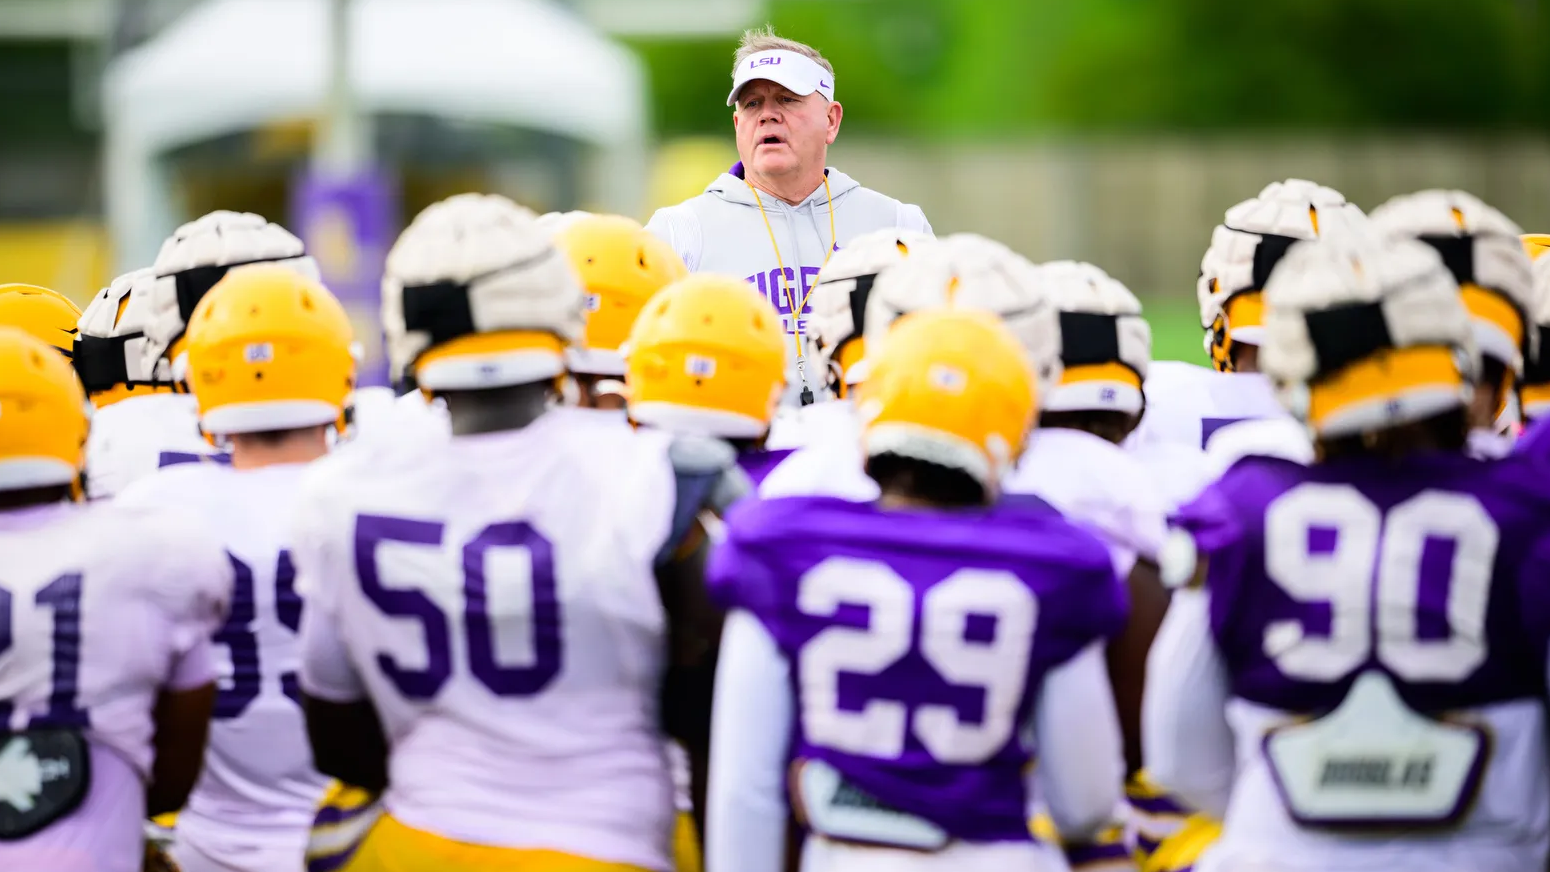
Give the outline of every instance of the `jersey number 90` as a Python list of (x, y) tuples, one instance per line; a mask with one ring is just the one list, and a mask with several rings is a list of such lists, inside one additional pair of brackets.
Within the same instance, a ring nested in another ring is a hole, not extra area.
[[(1336, 681), (1365, 665), (1373, 657), (1396, 676), (1410, 682), (1458, 682), (1468, 677), (1486, 661), (1485, 625), (1499, 529), (1479, 501), (1468, 494), (1426, 490), (1384, 512), (1350, 485), (1304, 483), (1273, 501), (1265, 512), (1266, 575), (1296, 601), (1329, 605), (1328, 633), (1314, 635), (1297, 619), (1273, 621), (1265, 628), (1263, 649), (1286, 677), (1310, 681)], [(1429, 541), (1452, 544), (1451, 560), (1438, 579), (1443, 599), (1428, 610), (1446, 619), (1447, 634), (1441, 638), (1422, 639), (1418, 631), (1422, 592), (1423, 561)]]
[[(525, 521), (507, 521), (488, 525), (460, 547), (456, 564), (461, 575), (462, 615), (467, 661), (472, 675), (492, 693), (505, 698), (539, 693), (560, 673), (562, 658), (559, 603), (551, 543)], [(448, 615), (422, 590), (413, 586), (413, 578), (424, 578), (423, 561), (397, 577), (377, 552), (386, 543), (400, 543), (434, 550), (440, 559), (446, 530), (440, 522), (362, 515), (356, 520), (355, 565), (364, 595), (386, 615), (419, 622), (426, 647), (425, 667), (417, 669), (403, 666), (388, 652), (379, 652), (375, 659), (381, 671), (406, 699), (427, 700), (436, 696), (452, 676), (452, 636)], [(490, 577), (501, 552), (499, 585), (503, 592), (516, 591), (527, 603), (504, 614), (490, 609)], [(498, 631), (505, 636), (506, 648), (525, 649), (521, 665), (502, 664), (495, 653)]]

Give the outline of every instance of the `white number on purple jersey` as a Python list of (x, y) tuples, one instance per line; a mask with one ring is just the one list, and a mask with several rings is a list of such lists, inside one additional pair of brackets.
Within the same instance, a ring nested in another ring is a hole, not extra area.
[[(803, 575), (796, 604), (803, 613), (819, 617), (833, 616), (842, 604), (862, 605), (870, 611), (866, 629), (835, 626), (824, 629), (803, 646), (798, 661), (803, 729), (811, 741), (851, 754), (894, 759), (903, 753), (909, 729), (938, 762), (957, 765), (979, 764), (1004, 747), (1017, 728), (1017, 710), (1024, 691), (1038, 608), (1034, 593), (1012, 573), (962, 568), (926, 590), (917, 614), (912, 586), (884, 562), (830, 557)], [(910, 706), (903, 700), (871, 699), (857, 712), (838, 706), (840, 674), (879, 674), (909, 654), (918, 623), (921, 655), (944, 680), (952, 684), (980, 688), (985, 692), (984, 716), (979, 723), (965, 723), (954, 707), (941, 705)], [(994, 639), (985, 644), (967, 640), (969, 615), (991, 615), (995, 621)]]
[[(1499, 529), (1479, 501), (1467, 494), (1427, 490), (1393, 507), (1386, 515), (1357, 489), (1348, 485), (1305, 483), (1275, 499), (1265, 511), (1266, 575), (1296, 601), (1330, 605), (1329, 633), (1311, 636), (1299, 619), (1274, 621), (1265, 628), (1264, 651), (1287, 677), (1315, 681), (1337, 681), (1364, 665), (1372, 655), (1399, 678), (1415, 682), (1459, 682), (1473, 673), (1487, 658), (1484, 629)], [(1428, 539), (1453, 543), (1444, 609), (1449, 633), (1445, 639), (1421, 639), (1417, 627), (1422, 558)]]

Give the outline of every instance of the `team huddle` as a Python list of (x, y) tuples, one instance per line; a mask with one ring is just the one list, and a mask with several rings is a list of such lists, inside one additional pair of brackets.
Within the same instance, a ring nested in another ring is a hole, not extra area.
[[(352, 322), (296, 236), (256, 215), (218, 211), (178, 228), (149, 267), (119, 277), (84, 309), (42, 287), (0, 285), (0, 870), (20, 872), (416, 872), (432, 870), (599, 872), (1002, 872), (1006, 870), (1544, 870), (1550, 859), (1550, 777), (1545, 716), (1550, 639), (1550, 431), (1550, 262), (1549, 243), (1463, 191), (1428, 191), (1392, 199), (1368, 216), (1334, 190), (1294, 178), (1228, 210), (1203, 257), (1198, 289), (1208, 366), (1151, 360), (1151, 332), (1136, 296), (1092, 263), (1034, 263), (985, 236), (885, 230), (839, 240), (804, 301), (799, 331), (743, 278), (689, 270), (673, 249), (630, 218), (572, 212), (539, 216), (497, 195), (459, 194), (419, 213), (388, 253), (380, 321), (396, 390), (359, 387)], [(794, 403), (790, 372), (820, 375), (817, 401)]]

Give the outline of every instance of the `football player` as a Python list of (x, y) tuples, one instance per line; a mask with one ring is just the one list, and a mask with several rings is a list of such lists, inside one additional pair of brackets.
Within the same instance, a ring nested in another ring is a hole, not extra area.
[(213, 439), (229, 444), (231, 464), (184, 464), (138, 480), (115, 499), (126, 506), (184, 506), (214, 520), (236, 575), (231, 611), (213, 639), (227, 651), (203, 775), (177, 821), (173, 856), (184, 872), (257, 872), (301, 868), (314, 813), (328, 781), (313, 768), (299, 696), (301, 598), (296, 594), (289, 521), (307, 465), (327, 453), (329, 429), (341, 430), (355, 375), (351, 326), (344, 308), (321, 284), (280, 266), (264, 264), (233, 269), (204, 296), (189, 317), (185, 341), (188, 384), (198, 404), (200, 428)]
[(935, 240), (928, 234), (890, 228), (857, 236), (847, 246), (834, 252), (818, 274), (811, 291), (811, 338), (814, 346), (809, 355), (827, 375), (828, 393), (840, 403), (821, 402), (777, 411), (767, 445), (774, 450), (798, 447), (829, 435), (827, 431), (838, 428), (841, 439), (853, 440), (855, 435), (851, 397), (862, 373), (857, 365), (864, 357), (865, 314), (871, 289), (879, 274)]
[[(1273, 269), (1295, 241), (1360, 232), (1367, 223), (1364, 214), (1335, 190), (1305, 180), (1290, 179), (1270, 184), (1255, 197), (1233, 206), (1215, 229), (1202, 261), (1197, 287), (1205, 345), (1212, 368), (1176, 361), (1154, 361), (1146, 381), (1147, 410), (1128, 444), (1157, 475), (1164, 490), (1177, 503), (1194, 495), (1215, 470), (1226, 469), (1239, 451), (1211, 464), (1182, 449), (1206, 449), (1216, 432), (1240, 421), (1287, 418), (1270, 385), (1258, 371), (1258, 346), (1264, 333), (1262, 290)], [(1310, 450), (1298, 427), (1269, 425), (1269, 436), (1256, 439), (1251, 447), (1281, 456), (1306, 457)]]
[(785, 382), (785, 346), (778, 313), (765, 297), (748, 293), (746, 281), (705, 272), (674, 282), (650, 300), (635, 322), (627, 343), (628, 415), (635, 423), (688, 437), (707, 437), (729, 445), (749, 480), (747, 489), (754, 487), (791, 452), (763, 449)]
[(1109, 643), (1106, 653), (1124, 735), (1132, 822), (1138, 849), (1144, 856), (1181, 823), (1186, 810), (1147, 783), (1141, 771), (1140, 714), (1147, 652), (1166, 609), (1168, 595), (1158, 577), (1157, 557), (1165, 534), (1169, 502), (1154, 483), (1154, 474), (1121, 446), (1146, 409), (1142, 387), (1151, 359), (1151, 333), (1140, 303), (1127, 288), (1095, 265), (1065, 261), (1039, 265), (1037, 277), (1059, 314), (1058, 346), (1026, 349), (1030, 356), (1059, 355), (1060, 377), (1041, 403), (1039, 424), (1017, 466), (1003, 484), (1008, 493), (1035, 493), (1067, 516), (1093, 529), (1110, 546), (1119, 576), (1126, 578), (1131, 612), (1124, 631)]
[[(973, 233), (958, 233), (916, 248), (909, 258), (880, 270), (871, 286), (864, 314), (861, 341), (867, 349), (879, 344), (901, 314), (945, 306), (951, 297), (958, 304), (1010, 318), (1015, 332), (1028, 335), (1026, 346), (1059, 347), (1055, 310), (1039, 291), (1034, 264), (997, 241)], [(876, 483), (863, 473), (863, 458), (859, 451), (859, 423), (854, 411), (838, 407), (822, 429), (775, 468), (762, 482), (759, 493), (768, 496), (825, 494), (860, 499), (876, 498)], [(845, 378), (853, 385), (863, 384), (871, 365), (865, 357), (847, 366)], [(1058, 377), (1058, 358), (1041, 361), (1040, 378), (1049, 385)]]
[(0, 607), (0, 868), (68, 872), (137, 872), (146, 858), (142, 827), (145, 817), (180, 807), (198, 776), (215, 693), (211, 635), (223, 619), (234, 579), (217, 541), (202, 534), (201, 519), (183, 512), (129, 510), (108, 504), (76, 505), (88, 426), (86, 397), (68, 361), (54, 347), (13, 328), (0, 328)]
[(86, 495), (92, 499), (110, 498), (137, 479), (162, 467), (183, 463), (226, 459), (199, 432), (196, 406), (187, 393), (174, 394), (170, 363), (163, 359), (152, 363), (145, 358), (145, 325), (149, 317), (150, 296), (157, 281), (155, 270), (149, 267), (119, 276), (90, 302), (81, 317), (74, 347), (74, 365), (95, 410), (87, 447)]
[(46, 288), (23, 284), (0, 284), (0, 326), (14, 327), (30, 334), (57, 349), (68, 358), (73, 356), (76, 329), (81, 311), (68, 297)]
[(623, 410), (625, 364), (620, 349), (647, 300), (664, 287), (689, 273), (673, 249), (632, 219), (616, 215), (592, 215), (583, 213), (567, 223), (555, 234), (554, 243), (570, 260), (586, 292), (586, 324), (581, 342), (569, 352), (568, 369), (577, 385), (579, 406), (612, 411)]
[(699, 506), (680, 507), (671, 436), (627, 427), (556, 402), (568, 347), (583, 335), (584, 295), (573, 270), (528, 211), (499, 196), (461, 195), (428, 207), (406, 229), (389, 254), (384, 282), (384, 325), (393, 368), (447, 403), (452, 434), (420, 439), (358, 441), (314, 468), (294, 524), (293, 556), (303, 600), (301, 685), (315, 763), (327, 774), (381, 796), (384, 810), (359, 844), (331, 861), (346, 871), (547, 868), (608, 872), (670, 869), (676, 808), (664, 740), (668, 732), (700, 754), (708, 731), (708, 690), (715, 633), (689, 605), (705, 599), (698, 567), (704, 546), (673, 539), (675, 517), (696, 517)]
[[(179, 227), (163, 244), (149, 275), (140, 272), (123, 277), (94, 301), (83, 318), (85, 336), (114, 340), (99, 346), (100, 369), (90, 373), (91, 389), (113, 403), (114, 412), (97, 421), (88, 451), (88, 483), (95, 497), (113, 496), (135, 480), (166, 465), (207, 460), (228, 460), (209, 449), (197, 431), (197, 410), (184, 381), (184, 336), (187, 320), (204, 294), (234, 266), (273, 262), (316, 280), (319, 270), (298, 237), (255, 214), (215, 211)], [(148, 397), (132, 392), (128, 404), (118, 395), (118, 386), (150, 386)], [(155, 389), (165, 379), (170, 383), (174, 397), (159, 396)], [(119, 355), (125, 355), (125, 373), (119, 373)], [(141, 355), (137, 365), (126, 360), (130, 353)]]
[(1163, 559), (1164, 578), (1180, 584), (1149, 659), (1143, 728), (1148, 769), (1159, 782), (1223, 821), (1222, 836), (1195, 865), (1196, 870), (1544, 869), (1550, 841), (1550, 776), (1545, 747), (1545, 579), (1550, 571), (1550, 510), (1537, 483), (1511, 460), (1488, 462), (1467, 456), (1468, 409), (1480, 364), (1471, 321), (1453, 276), (1435, 249), (1412, 239), (1373, 236), (1295, 245), (1268, 284), (1261, 363), (1290, 409), (1317, 435), (1317, 461), (1309, 466), (1261, 456), (1243, 459), (1181, 512)]
[(733, 507), (707, 575), (713, 591), (730, 607), (717, 678), (707, 853), (708, 872), (776, 872), (786, 866), (785, 823), (789, 807), (806, 831), (799, 868), (803, 871), (1066, 869), (1058, 847), (1033, 839), (1025, 823), (1033, 792), (1038, 792), (1065, 838), (1076, 842), (1105, 826), (1119, 799), (1123, 770), (1119, 730), (1102, 658), (1102, 641), (1124, 622), (1125, 598), (1102, 543), (1045, 508), (990, 506), (1036, 412), (1036, 377), (1009, 327), (985, 311), (941, 310), (904, 315), (880, 344), (868, 341), (870, 369), (859, 393), (866, 472), (882, 495), (876, 501), (807, 496), (746, 501)]
[(1523, 250), (1521, 229), (1502, 213), (1464, 191), (1430, 190), (1392, 198), (1372, 213), (1372, 225), (1380, 232), (1418, 239), (1436, 248), (1455, 278), (1475, 329), (1475, 341), (1483, 362), (1470, 406), (1471, 450), (1486, 458), (1499, 457), (1511, 451), (1512, 436), (1500, 432), (1517, 420), (1505, 420), (1536, 336), (1531, 327), (1532, 281), (1529, 259)]

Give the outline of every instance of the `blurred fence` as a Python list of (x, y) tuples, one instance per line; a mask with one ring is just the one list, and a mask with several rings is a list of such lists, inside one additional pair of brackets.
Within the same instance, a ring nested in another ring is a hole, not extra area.
[(1257, 193), (1267, 182), (1288, 177), (1308, 178), (1341, 190), (1350, 200), (1369, 210), (1395, 194), (1436, 187), (1463, 188), (1502, 210), (1529, 231), (1550, 232), (1550, 138), (1496, 135), (1489, 139), (1414, 136), (1229, 138), (1065, 138), (1001, 143), (851, 140), (841, 137), (829, 160), (866, 185), (922, 206), (937, 232), (974, 231), (998, 238), (1036, 261), (1067, 258), (1093, 261), (1146, 297), (1192, 296), (1200, 258), (1226, 208)]

